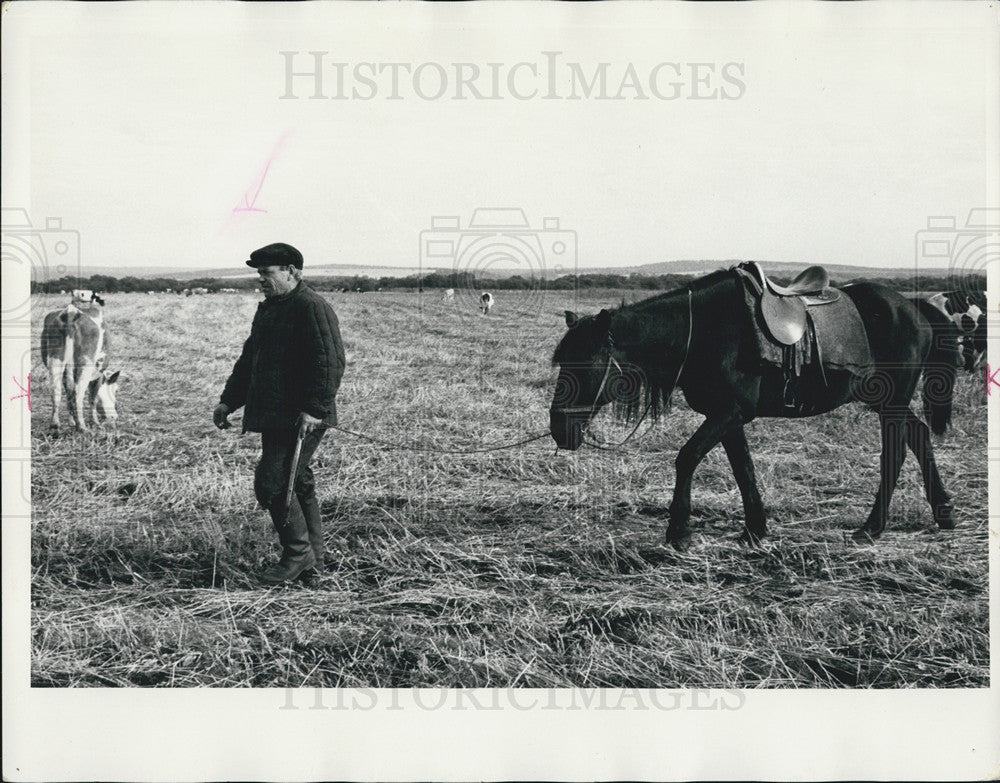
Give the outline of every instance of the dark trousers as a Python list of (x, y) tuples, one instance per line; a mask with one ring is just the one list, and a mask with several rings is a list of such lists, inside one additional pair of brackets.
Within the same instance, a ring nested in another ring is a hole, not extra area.
[[(256, 497), (261, 506), (268, 510), (282, 508), (287, 491), (289, 475), (297, 438), (297, 429), (269, 430), (262, 433), (262, 455), (255, 471), (254, 491)], [(313, 473), (309, 463), (326, 430), (322, 428), (317, 428), (308, 433), (303, 440), (294, 486), (295, 495), (302, 507), (315, 502), (315, 485)]]

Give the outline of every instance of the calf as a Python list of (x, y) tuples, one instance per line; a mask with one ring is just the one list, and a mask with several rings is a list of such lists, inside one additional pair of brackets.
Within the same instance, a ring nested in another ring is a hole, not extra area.
[(480, 306), (483, 317), (484, 316), (488, 315), (494, 303), (494, 300), (492, 294), (488, 292), (484, 292), (480, 298)]
[[(67, 400), (77, 431), (87, 431), (89, 418), (95, 425), (99, 424), (98, 407), (105, 418), (113, 423), (117, 421), (116, 398), (119, 372), (110, 373), (106, 368), (109, 342), (103, 318), (103, 300), (91, 292), (74, 291), (74, 299), (66, 308), (48, 313), (44, 319), (41, 342), (41, 355), (50, 375), (53, 405), (50, 432), (58, 435), (62, 392), (66, 392)], [(90, 294), (90, 301), (85, 300), (83, 293)]]

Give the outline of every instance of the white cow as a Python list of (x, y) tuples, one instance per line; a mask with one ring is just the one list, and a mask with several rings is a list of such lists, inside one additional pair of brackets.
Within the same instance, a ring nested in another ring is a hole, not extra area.
[(59, 413), (64, 389), (77, 431), (87, 431), (89, 418), (95, 425), (99, 425), (98, 408), (105, 419), (113, 423), (117, 421), (116, 400), (119, 372), (112, 373), (107, 370), (108, 338), (103, 316), (103, 300), (93, 292), (78, 290), (73, 292), (73, 300), (66, 308), (48, 313), (44, 320), (41, 342), (41, 357), (48, 370), (52, 389), (52, 418), (49, 431), (53, 434), (59, 433)]
[(453, 288), (449, 288), (444, 291), (442, 299), (446, 302), (453, 302), (454, 300), (455, 292)]
[(480, 306), (483, 316), (488, 315), (494, 304), (494, 299), (491, 293), (487, 292), (483, 292), (480, 298)]

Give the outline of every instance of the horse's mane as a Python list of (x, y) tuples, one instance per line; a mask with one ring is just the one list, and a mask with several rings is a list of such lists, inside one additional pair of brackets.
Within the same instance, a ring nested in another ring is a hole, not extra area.
[[(730, 269), (720, 269), (693, 281), (680, 288), (628, 304), (623, 301), (617, 308), (608, 310), (611, 317), (610, 337), (618, 348), (640, 348), (629, 352), (629, 361), (621, 365), (625, 377), (615, 386), (616, 400), (613, 406), (616, 416), (627, 421), (634, 418), (647, 409), (655, 420), (668, 407), (682, 357), (668, 357), (655, 349), (655, 338), (637, 333), (644, 326), (659, 326), (682, 305), (684, 313), (680, 318), (687, 330), (687, 310), (688, 290), (694, 295), (734, 276)], [(561, 364), (567, 359), (567, 343), (578, 330), (576, 325), (567, 333), (556, 347), (552, 359), (554, 364)], [(585, 316), (578, 324), (586, 329), (595, 316)]]
[[(628, 365), (621, 365), (627, 379), (621, 384), (621, 394), (613, 405), (615, 416), (627, 422), (636, 418), (647, 410), (655, 422), (669, 408), (682, 357), (668, 357), (657, 351), (632, 351)], [(680, 288), (622, 306), (612, 311), (611, 335), (614, 342), (622, 348), (628, 343), (629, 334), (644, 317), (674, 310), (677, 304), (683, 303), (683, 329), (687, 329), (687, 300), (690, 292), (694, 295), (734, 276), (730, 269), (719, 269)], [(634, 345), (643, 345), (640, 339)]]

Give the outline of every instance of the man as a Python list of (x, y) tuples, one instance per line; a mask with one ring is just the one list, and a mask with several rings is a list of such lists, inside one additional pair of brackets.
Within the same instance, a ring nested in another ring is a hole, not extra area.
[[(322, 568), (325, 549), (314, 479), (309, 462), (327, 428), (337, 423), (335, 400), (346, 362), (336, 314), (329, 303), (302, 282), (303, 255), (291, 245), (276, 243), (252, 252), (246, 264), (257, 269), (265, 300), (259, 305), (250, 334), (226, 384), (212, 418), (219, 429), (229, 428), (228, 415), (245, 404), (242, 430), (262, 433), (262, 455), (255, 472), (254, 492), (260, 505), (269, 511), (283, 550), (279, 562), (262, 573), (262, 580), (270, 585), (314, 576), (314, 567)], [(302, 437), (301, 451), (294, 481), (294, 493), (286, 513), (285, 502), (297, 437)]]

